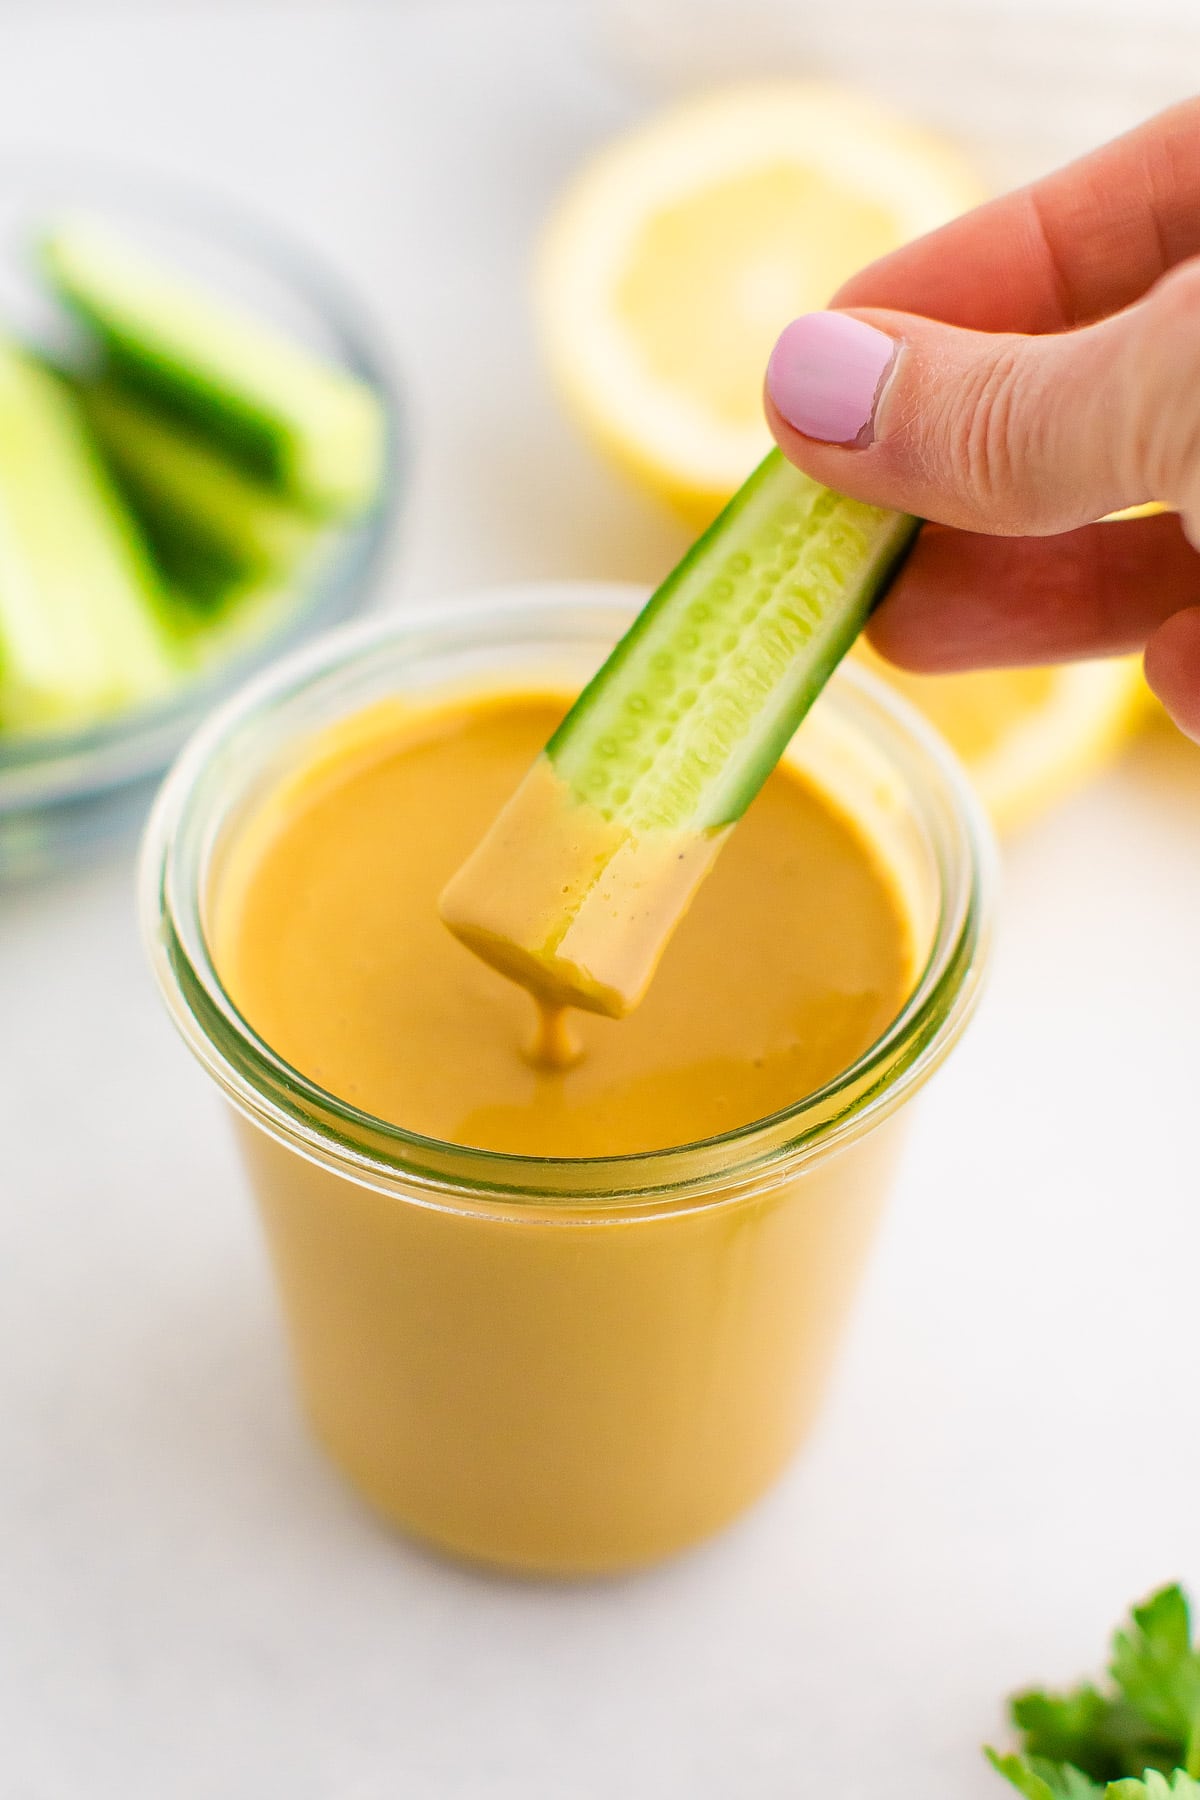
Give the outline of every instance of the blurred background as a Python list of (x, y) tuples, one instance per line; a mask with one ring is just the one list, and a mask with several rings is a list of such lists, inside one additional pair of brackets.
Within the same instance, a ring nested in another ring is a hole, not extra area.
[[(1100, 721), (1088, 713), (1090, 785), (1065, 787), (1007, 838), (1004, 930), (992, 992), (966, 1047), (929, 1095), (829, 1412), (811, 1454), (757, 1514), (711, 1549), (638, 1582), (567, 1592), (497, 1583), (436, 1565), (380, 1532), (323, 1467), (295, 1417), (259, 1247), (217, 1110), (156, 1008), (135, 940), (128, 833), (82, 862), (0, 890), (0, 1794), (16, 1800), (287, 1795), (290, 1800), (608, 1800), (996, 1793), (977, 1745), (1004, 1732), (1000, 1697), (1031, 1678), (1075, 1675), (1130, 1596), (1175, 1575), (1200, 1580), (1196, 1535), (1194, 1021), (1200, 1009), (1193, 898), (1200, 885), (1200, 758), (1128, 690)], [(589, 156), (618, 135), (722, 83), (794, 76), (846, 85), (931, 131), (989, 192), (1044, 171), (1200, 86), (1200, 19), (1191, 0), (917, 0), (907, 6), (811, 0), (205, 0), (0, 0), (0, 192), (47, 159), (100, 176), (151, 176), (165, 195), (200, 192), (312, 250), (349, 296), (400, 402), (399, 480), (384, 551), (360, 601), (376, 608), (541, 575), (654, 582), (688, 543), (689, 525), (579, 429), (552, 379), (530, 282), (545, 221)]]
[(4, 0), (4, 147), (110, 160), (200, 185), (316, 244), (369, 306), (410, 401), (421, 450), (396, 556), (403, 581), (421, 593), (509, 575), (594, 573), (648, 579), (683, 539), (621, 488), (602, 482), (554, 402), (536, 347), (528, 299), (531, 252), (553, 201), (590, 151), (680, 94), (733, 78), (787, 74), (847, 80), (955, 139), (994, 189), (1032, 176), (1192, 90), (1200, 63), (1199, 30), (1183, 0), (949, 0), (898, 7), (845, 0), (832, 7), (778, 0), (478, 0), (478, 4), (275, 0), (214, 0), (194, 7), (176, 0)]

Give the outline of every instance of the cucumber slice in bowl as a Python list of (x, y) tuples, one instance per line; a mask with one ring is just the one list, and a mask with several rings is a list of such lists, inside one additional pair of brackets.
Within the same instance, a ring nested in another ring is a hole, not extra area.
[(0, 340), (0, 732), (15, 735), (77, 729), (119, 711), (160, 700), (179, 678), (169, 602), (137, 532), (93, 445), (65, 382), (17, 345)]
[(205, 440), (144, 405), (109, 380), (79, 381), (73, 390), (90, 427), (167, 577), (203, 600), (212, 586), (219, 591), (250, 579), (285, 578), (315, 545), (322, 523), (226, 459)]
[(487, 836), (442, 893), (441, 918), (470, 947), (549, 1006), (575, 1006), (619, 1018), (638, 1003), (673, 930), (731, 830), (773, 769), (805, 714), (861, 629), (912, 544), (918, 521), (838, 495), (805, 477), (774, 450), (649, 601), (569, 713)]
[(239, 307), (183, 278), (102, 224), (70, 216), (45, 233), (41, 245), (41, 266), (56, 292), (101, 341), (111, 370), (145, 397), (203, 431), (249, 470), (312, 509), (347, 516), (367, 508), (381, 484), (385, 452), (385, 420), (375, 393), (347, 371), (329, 365)]

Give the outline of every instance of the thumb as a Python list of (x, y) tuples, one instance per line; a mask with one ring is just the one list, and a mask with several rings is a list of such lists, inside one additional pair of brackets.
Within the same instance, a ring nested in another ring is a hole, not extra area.
[(970, 332), (912, 315), (869, 309), (808, 314), (787, 326), (771, 355), (766, 384), (767, 417), (786, 456), (822, 483), (865, 500), (977, 532), (1032, 536), (1068, 530), (1116, 509), (1156, 498), (1181, 513), (1191, 542), (1200, 546), (1200, 263), (1200, 259), (1175, 268), (1139, 303), (1087, 329), (1042, 336)]

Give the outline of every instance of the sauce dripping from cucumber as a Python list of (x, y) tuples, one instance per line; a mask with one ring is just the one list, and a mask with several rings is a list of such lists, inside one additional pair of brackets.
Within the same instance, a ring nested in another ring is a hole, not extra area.
[(439, 911), (450, 929), (493, 966), (527, 986), (548, 1013), (571, 1005), (620, 1018), (641, 999), (668, 939), (721, 848), (897, 571), (918, 529), (917, 520), (838, 495), (809, 479), (773, 451), (654, 594), (571, 709), (492, 828), (442, 894)]

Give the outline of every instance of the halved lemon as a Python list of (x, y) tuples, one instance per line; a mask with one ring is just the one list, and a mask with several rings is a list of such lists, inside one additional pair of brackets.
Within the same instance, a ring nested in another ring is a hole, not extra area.
[(698, 523), (711, 518), (770, 446), (760, 401), (764, 369), (776, 335), (793, 316), (822, 306), (853, 271), (980, 200), (980, 181), (953, 148), (854, 93), (800, 81), (735, 88), (684, 104), (604, 149), (571, 185), (544, 238), (537, 279), (539, 308), (551, 369), (580, 422), (632, 473), (671, 499)]
[(1149, 697), (1138, 656), (1073, 664), (920, 676), (896, 669), (861, 641), (853, 652), (923, 712), (959, 754), (998, 829), (1013, 830), (1056, 803), (1107, 765), (1145, 715)]

